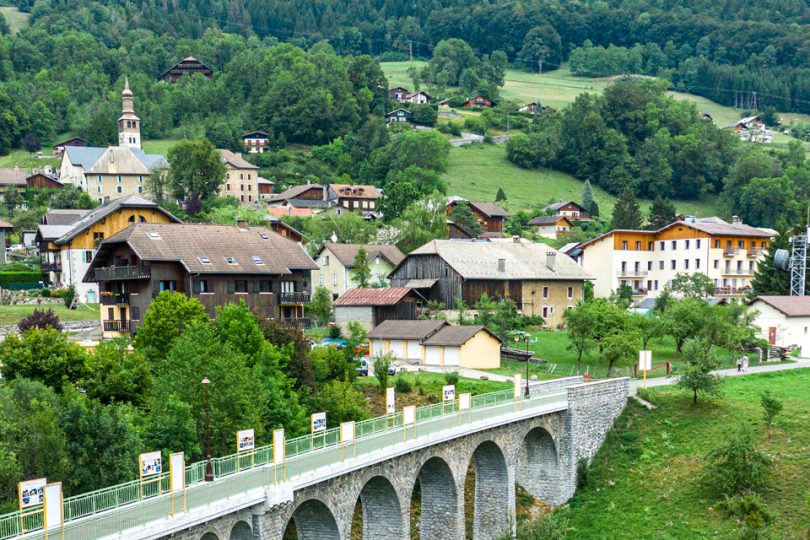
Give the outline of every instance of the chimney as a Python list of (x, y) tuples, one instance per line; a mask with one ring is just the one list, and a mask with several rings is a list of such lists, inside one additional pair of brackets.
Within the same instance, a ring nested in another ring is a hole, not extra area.
[(736, 215), (732, 216), (732, 224), (737, 225), (742, 224), (742, 221), (740, 217)]
[(239, 229), (244, 229), (248, 226), (247, 225), (246, 221), (239, 219), (241, 220), (237, 220), (236, 224)]
[(499, 258), (498, 261), (498, 271), (501, 272), (505, 272), (505, 270), (506, 260), (503, 258)]
[(549, 269), (553, 271), (555, 269), (556, 257), (556, 252), (550, 251), (549, 250), (546, 254), (546, 264)]

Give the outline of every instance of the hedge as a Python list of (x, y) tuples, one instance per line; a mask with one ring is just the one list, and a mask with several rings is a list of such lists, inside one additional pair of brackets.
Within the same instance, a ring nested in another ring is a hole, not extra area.
[(0, 272), (0, 287), (7, 288), (17, 288), (22, 284), (38, 284), (42, 276), (41, 272), (29, 271), (20, 271), (16, 272)]

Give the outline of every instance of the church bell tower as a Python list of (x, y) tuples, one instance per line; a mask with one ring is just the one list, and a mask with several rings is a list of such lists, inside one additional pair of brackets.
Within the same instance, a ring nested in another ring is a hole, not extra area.
[(140, 119), (134, 114), (134, 105), (133, 94), (128, 83), (128, 77), (125, 77), (125, 85), (122, 94), (122, 113), (118, 120), (119, 146), (124, 147), (136, 148), (141, 149)]

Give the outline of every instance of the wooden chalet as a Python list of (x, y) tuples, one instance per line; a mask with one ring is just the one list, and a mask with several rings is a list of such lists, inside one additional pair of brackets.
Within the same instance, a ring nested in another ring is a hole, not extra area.
[(452, 219), (453, 210), (457, 204), (464, 202), (468, 204), (472, 213), (480, 225), (483, 233), (503, 233), (505, 219), (509, 216), (507, 211), (501, 207), (493, 203), (467, 201), (458, 197), (448, 202), (446, 209), (448, 218)]
[(28, 188), (53, 189), (63, 189), (64, 186), (55, 175), (40, 171), (35, 170), (32, 174), (26, 177), (26, 184)]
[(79, 137), (72, 137), (72, 138), (62, 141), (58, 143), (53, 146), (53, 155), (58, 158), (61, 157), (64, 152), (65, 147), (71, 146), (78, 147), (87, 147), (87, 142), (83, 138)]
[(568, 200), (570, 201), (562, 201), (546, 206), (543, 210), (552, 215), (560, 217), (565, 217), (571, 220), (588, 220), (588, 210), (578, 203)]
[(389, 99), (399, 102), (403, 102), (406, 95), (411, 94), (409, 90), (403, 87), (395, 87), (389, 89), (388, 93)]
[(496, 103), (488, 98), (480, 95), (475, 97), (471, 98), (464, 102), (463, 108), (488, 108), (495, 107)]
[(424, 91), (415, 91), (417, 92), (410, 93), (405, 96), (402, 101), (415, 104), (426, 104), (432, 102), (432, 97)]
[(389, 112), (385, 114), (386, 123), (390, 124), (393, 123), (406, 123), (411, 121), (412, 117), (412, 112), (407, 109), (403, 108), (399, 108)]
[(185, 58), (161, 74), (161, 79), (170, 83), (176, 83), (185, 75), (191, 75), (197, 73), (201, 74), (208, 78), (212, 77), (213, 70), (196, 58), (190, 56)]
[(534, 227), (539, 236), (549, 238), (556, 238), (558, 234), (570, 230), (572, 223), (567, 217), (554, 215), (555, 216), (539, 216), (534, 218), (528, 222), (529, 226)]
[(328, 199), (335, 201), (338, 207), (354, 211), (372, 211), (376, 210), (377, 202), (382, 196), (379, 190), (375, 186), (365, 185), (330, 184), (328, 188)]
[(319, 184), (303, 184), (305, 185), (294, 186), (283, 192), (271, 195), (270, 200), (270, 204), (276, 206), (290, 206), (312, 208), (324, 208), (332, 206), (327, 199), (327, 187)]
[(269, 135), (262, 131), (253, 131), (242, 135), (242, 140), (247, 152), (250, 153), (267, 153), (270, 149), (270, 143)]

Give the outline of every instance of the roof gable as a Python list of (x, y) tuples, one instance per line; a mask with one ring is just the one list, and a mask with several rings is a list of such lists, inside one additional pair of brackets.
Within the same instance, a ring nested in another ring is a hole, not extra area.
[(426, 339), (440, 328), (447, 325), (446, 321), (440, 320), (396, 320), (390, 319), (383, 322), (370, 331), (367, 337), (371, 339), (397, 339), (420, 340)]
[(329, 250), (345, 268), (355, 268), (354, 260), (361, 247), (365, 249), (367, 260), (372, 262), (378, 255), (386, 260), (394, 267), (398, 265), (405, 259), (405, 255), (394, 245), (358, 244), (349, 244), (335, 243), (326, 241), (316, 257), (319, 257), (323, 251)]
[(407, 296), (411, 294), (411, 289), (407, 287), (390, 287), (388, 288), (358, 288), (349, 290), (334, 302), (334, 306), (390, 306), (395, 305)]
[(810, 297), (806, 296), (787, 296), (764, 295), (756, 297), (752, 300), (748, 302), (748, 306), (760, 301), (770, 306), (788, 317), (810, 317)]

